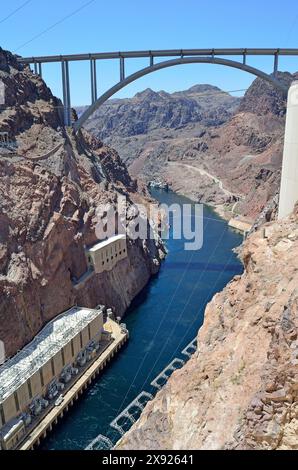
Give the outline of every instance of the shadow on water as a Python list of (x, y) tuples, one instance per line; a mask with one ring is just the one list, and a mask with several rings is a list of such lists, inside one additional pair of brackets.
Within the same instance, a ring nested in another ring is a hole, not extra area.
[[(240, 235), (228, 227), (227, 222), (219, 218), (212, 209), (204, 206), (204, 243), (199, 251), (184, 251), (185, 240), (171, 237), (166, 241), (168, 254), (158, 273), (133, 301), (124, 319), (130, 332), (130, 338), (127, 345), (86, 392), (80, 401), (70, 411), (42, 444), (42, 449), (83, 449), (100, 434), (105, 435), (114, 442), (121, 436), (108, 425), (143, 390), (152, 392), (151, 381), (176, 357), (181, 357), (181, 351), (196, 335), (203, 322), (205, 307), (215, 293), (220, 291), (236, 274), (241, 274), (242, 266), (233, 250), (243, 239)], [(188, 199), (169, 192), (154, 189), (153, 196), (160, 201), (168, 204), (177, 203), (191, 203)]]
[(155, 281), (158, 281), (158, 278), (160, 274), (160, 272), (158, 272), (151, 277), (150, 281), (137, 295), (132, 301), (126, 312), (124, 319), (128, 317), (131, 313), (140, 307), (143, 303), (147, 301), (147, 300), (150, 295), (151, 288), (151, 284)]

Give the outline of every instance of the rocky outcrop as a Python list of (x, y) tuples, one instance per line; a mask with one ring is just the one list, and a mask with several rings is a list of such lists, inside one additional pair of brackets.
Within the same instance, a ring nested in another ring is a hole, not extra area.
[[(137, 93), (132, 99), (113, 99), (101, 106), (88, 121), (87, 129), (101, 139), (113, 137), (126, 137), (147, 134), (155, 130), (166, 129), (178, 129), (192, 123), (201, 123), (206, 126), (213, 125), (218, 125), (226, 121), (232, 114), (238, 103), (238, 99), (233, 97), (217, 88), (210, 85), (196, 85), (188, 90), (171, 94), (164, 91), (156, 92), (148, 88), (142, 92)], [(79, 115), (85, 108), (76, 108)]]
[(282, 222), (267, 223), (251, 234), (243, 246), (241, 255), (245, 268), (243, 276), (236, 276), (222, 292), (216, 295), (206, 308), (204, 324), (198, 334), (198, 351), (184, 367), (173, 374), (166, 385), (146, 407), (140, 418), (118, 445), (120, 449), (298, 449), (298, 419), (298, 276), (297, 265), (298, 243), (298, 209), (295, 214)]
[[(239, 106), (239, 112), (246, 112), (255, 114), (259, 116), (263, 116), (267, 114), (271, 114), (281, 117), (285, 115), (284, 96), (275, 88), (270, 85), (267, 81), (260, 79), (256, 79), (246, 93)], [(296, 73), (293, 77), (290, 73), (278, 73), (278, 80), (287, 87), (295, 77)]]
[(159, 239), (153, 240), (128, 242), (128, 258), (119, 262), (113, 272), (90, 275), (81, 285), (78, 281), (88, 269), (84, 249), (97, 241), (95, 230), (97, 221), (96, 210), (99, 205), (108, 203), (115, 204), (118, 194), (126, 196), (128, 207), (135, 201), (147, 204), (149, 196), (142, 185), (130, 177), (125, 166), (116, 152), (85, 131), (75, 135), (71, 129), (64, 129), (60, 113), (62, 103), (54, 97), (41, 78), (33, 74), (30, 69), (20, 67), (11, 53), (0, 50), (0, 78), (5, 84), (5, 104), (0, 110), (0, 131), (9, 132), (9, 139), (17, 143), (17, 150), (9, 153), (0, 151), (0, 339), (4, 341), (7, 355), (13, 354), (31, 340), (44, 324), (63, 311), (76, 304), (91, 307), (101, 304), (105, 304), (115, 309), (116, 314), (121, 316), (137, 293), (145, 286), (151, 275), (157, 271), (163, 254), (163, 248)]

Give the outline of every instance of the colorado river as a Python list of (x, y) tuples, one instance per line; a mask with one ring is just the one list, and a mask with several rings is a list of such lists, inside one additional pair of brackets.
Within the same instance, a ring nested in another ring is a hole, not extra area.
[[(204, 309), (214, 294), (222, 289), (234, 276), (242, 272), (242, 266), (232, 249), (241, 243), (243, 237), (235, 232), (209, 208), (204, 207), (204, 241), (202, 249), (198, 251), (184, 251), (185, 240), (176, 240), (172, 238), (166, 242), (169, 253), (158, 274), (134, 301), (124, 320), (130, 332), (130, 339), (127, 345), (87, 391), (42, 444), (42, 449), (84, 449), (100, 434), (105, 435), (115, 443), (121, 436), (108, 425), (142, 390), (153, 392), (150, 382), (176, 357), (181, 357), (180, 352), (196, 335), (203, 322)], [(152, 190), (153, 196), (161, 202), (169, 204), (175, 203), (182, 204), (190, 201), (180, 196), (159, 190)]]

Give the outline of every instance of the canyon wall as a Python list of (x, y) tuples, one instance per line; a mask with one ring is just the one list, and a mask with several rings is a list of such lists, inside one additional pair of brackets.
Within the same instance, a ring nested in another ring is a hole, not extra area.
[(116, 152), (85, 131), (76, 134), (63, 126), (61, 101), (54, 97), (41, 78), (31, 72), (29, 68), (20, 66), (13, 55), (0, 49), (0, 79), (5, 83), (5, 103), (0, 109), (0, 132), (8, 132), (10, 141), (18, 145), (16, 150), (0, 149), (0, 339), (4, 342), (7, 356), (13, 355), (34, 337), (44, 324), (63, 311), (76, 304), (88, 307), (94, 307), (101, 303), (113, 308), (117, 315), (121, 316), (137, 293), (145, 286), (151, 275), (157, 272), (164, 253), (160, 239), (144, 241), (128, 241), (128, 257), (118, 263), (113, 271), (84, 277), (88, 269), (84, 249), (98, 241), (95, 232), (97, 220), (96, 210), (99, 205), (108, 203), (116, 205), (118, 195), (126, 196), (128, 208), (135, 202), (148, 204), (149, 196), (143, 186), (131, 178)]
[[(117, 149), (133, 176), (142, 176), (147, 182), (153, 179), (167, 183), (175, 192), (217, 207), (227, 219), (239, 215), (243, 216), (252, 221), (276, 194), (279, 186), (285, 121), (285, 97), (270, 84), (258, 78), (253, 83), (242, 98), (237, 98), (215, 87), (208, 85), (197, 85), (187, 90), (170, 94), (163, 91), (157, 92), (148, 89), (132, 98), (110, 100), (97, 110), (87, 123), (86, 128)], [(295, 76), (285, 72), (278, 72), (278, 79), (288, 87)]]
[(118, 444), (117, 449), (185, 450), (192, 449), (298, 449), (298, 275), (297, 266), (298, 244), (298, 207), (294, 214), (284, 221), (267, 223), (247, 238), (240, 252), (246, 272), (241, 276), (236, 276), (223, 291), (215, 296), (206, 308), (204, 324), (198, 334), (198, 350), (183, 368), (173, 373), (168, 382), (152, 401), (148, 403), (140, 418)]

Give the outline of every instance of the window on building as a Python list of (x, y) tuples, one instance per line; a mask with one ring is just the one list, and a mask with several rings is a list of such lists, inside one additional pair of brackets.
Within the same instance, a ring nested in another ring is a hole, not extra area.
[(40, 376), (41, 386), (44, 387), (44, 381), (43, 372), (41, 368), (40, 370), (39, 373), (40, 371)]
[(0, 405), (0, 415), (2, 424), (5, 425), (6, 423), (6, 421), (4, 413), (3, 407), (4, 406)]
[(51, 358), (51, 363), (52, 375), (55, 376), (55, 367), (54, 360), (55, 359)]
[(72, 356), (73, 358), (75, 354), (74, 351), (74, 343), (72, 338), (71, 340), (71, 350)]
[(62, 348), (61, 353), (62, 359), (62, 363), (64, 367), (65, 365), (65, 359), (64, 348)]
[(31, 381), (29, 377), (27, 384), (28, 386), (29, 397), (31, 400), (33, 396), (32, 391)]
[(20, 408), (18, 396), (17, 392), (15, 392), (14, 395), (15, 404), (17, 412), (21, 411), (20, 410)]

